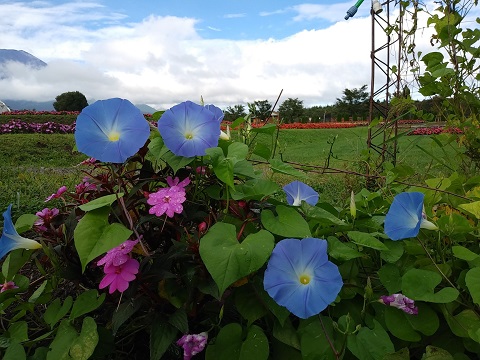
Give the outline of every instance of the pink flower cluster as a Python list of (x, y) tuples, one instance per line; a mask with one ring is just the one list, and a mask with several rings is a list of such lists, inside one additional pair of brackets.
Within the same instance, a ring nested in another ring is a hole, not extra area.
[(416, 307), (413, 300), (407, 297), (402, 294), (394, 294), (387, 296), (381, 296), (380, 299), (381, 302), (388, 306), (391, 306), (399, 309), (410, 315), (418, 315), (418, 307)]
[(2, 113), (2, 115), (77, 115), (81, 112), (77, 111), (43, 111), (23, 110), (13, 110), (15, 111), (11, 111)]
[(203, 351), (207, 343), (208, 338), (208, 334), (205, 332), (198, 334), (187, 334), (183, 336), (176, 343), (183, 348), (184, 352), (184, 360), (191, 360), (192, 356), (197, 354), (202, 351)]
[(148, 197), (147, 203), (152, 206), (149, 211), (150, 214), (154, 214), (157, 216), (161, 216), (165, 213), (169, 217), (174, 217), (175, 213), (180, 214), (183, 210), (183, 204), (186, 199), (186, 192), (185, 188), (190, 182), (189, 177), (180, 182), (177, 176), (173, 180), (171, 176), (167, 177), (167, 183), (171, 187), (163, 188), (154, 193), (149, 194)]
[(117, 290), (120, 292), (124, 292), (129, 286), (129, 282), (134, 280), (139, 269), (139, 262), (131, 257), (130, 253), (139, 240), (131, 241), (133, 240), (128, 240), (120, 245), (108, 251), (104, 257), (97, 262), (98, 267), (99, 266), (103, 265), (105, 276), (101, 281), (98, 288), (102, 289), (109, 286), (109, 293), (111, 294)]
[(62, 134), (73, 133), (75, 129), (75, 124), (70, 125), (57, 123), (53, 122), (37, 123), (31, 123), (16, 119), (12, 119), (7, 123), (0, 125), (0, 134), (6, 134), (13, 133), (11, 134), (26, 133), (24, 134), (33, 133), (41, 133), (45, 134), (62, 133)]
[(434, 127), (423, 127), (417, 128), (409, 132), (408, 135), (437, 135), (443, 133), (457, 134), (461, 134), (463, 133), (461, 129), (455, 128), (447, 128), (436, 126)]

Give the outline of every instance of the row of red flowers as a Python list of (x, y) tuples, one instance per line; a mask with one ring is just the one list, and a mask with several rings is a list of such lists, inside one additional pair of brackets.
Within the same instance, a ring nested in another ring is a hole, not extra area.
[(434, 127), (425, 127), (417, 128), (409, 132), (407, 135), (437, 135), (443, 133), (457, 134), (461, 134), (463, 133), (461, 129), (457, 128), (447, 128), (436, 126)]

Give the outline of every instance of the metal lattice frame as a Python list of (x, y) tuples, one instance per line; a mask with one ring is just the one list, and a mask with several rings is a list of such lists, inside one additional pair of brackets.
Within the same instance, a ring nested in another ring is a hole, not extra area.
[[(402, 40), (402, 26), (403, 20), (401, 11), (398, 18), (391, 22), (392, 14), (395, 7), (400, 6), (398, 0), (388, 0), (382, 4), (383, 12), (376, 14), (371, 10), (372, 28), (371, 73), (369, 116), (370, 125), (379, 115), (383, 120), (376, 126), (369, 126), (367, 145), (373, 156), (377, 153), (378, 157), (374, 162), (377, 169), (382, 167), (383, 162), (387, 159), (395, 164), (397, 152), (397, 140), (386, 142), (392, 137), (397, 135), (398, 127), (396, 119), (392, 119), (390, 112), (390, 102), (393, 94), (399, 94), (401, 90), (401, 84)], [(395, 73), (391, 70), (396, 68)]]

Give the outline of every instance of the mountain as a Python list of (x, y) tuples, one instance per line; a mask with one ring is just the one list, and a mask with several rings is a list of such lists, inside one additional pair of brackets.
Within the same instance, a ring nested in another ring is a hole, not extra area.
[(46, 66), (48, 64), (38, 58), (27, 52), (22, 50), (6, 49), (0, 49), (0, 66), (10, 61), (19, 62), (37, 69)]

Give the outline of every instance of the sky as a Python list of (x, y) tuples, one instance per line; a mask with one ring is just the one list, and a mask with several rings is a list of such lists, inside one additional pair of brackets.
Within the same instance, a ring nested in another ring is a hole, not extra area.
[[(0, 48), (24, 50), (46, 62), (48, 66), (39, 70), (30, 69), (18, 64), (10, 63), (5, 70), (12, 75), (8, 78), (0, 80), (0, 99), (47, 101), (66, 91), (81, 91), (90, 101), (118, 97), (137, 103), (145, 103), (157, 109), (166, 109), (185, 100), (215, 104), (221, 108), (261, 100), (275, 101), (283, 89), (280, 103), (288, 98), (298, 98), (307, 106), (333, 104), (345, 88), (357, 88), (370, 83), (371, 22), (369, 0), (364, 3), (353, 18), (344, 21), (346, 11), (355, 3), (329, 0), (307, 2), (288, 0), (165, 0), (21, 1), (0, 1)], [(416, 46), (428, 46), (428, 36), (423, 32)]]

